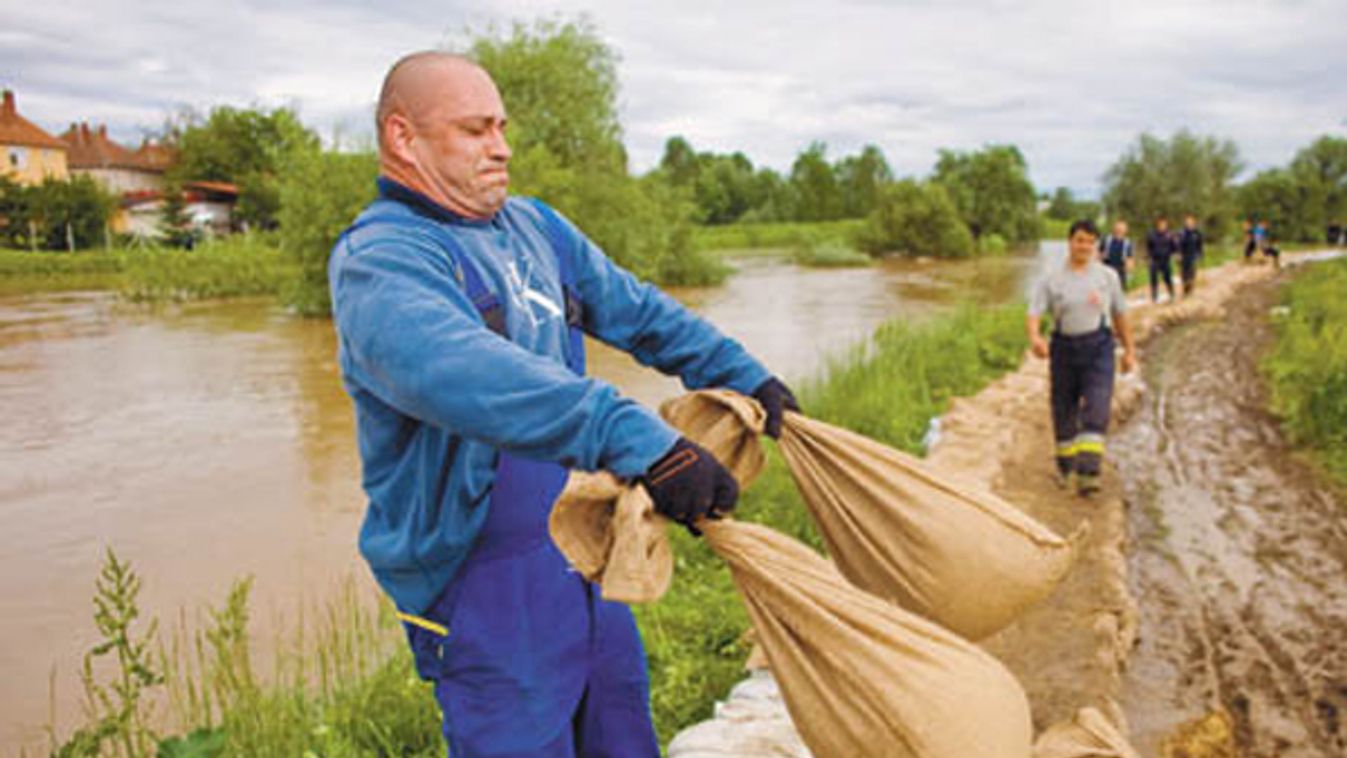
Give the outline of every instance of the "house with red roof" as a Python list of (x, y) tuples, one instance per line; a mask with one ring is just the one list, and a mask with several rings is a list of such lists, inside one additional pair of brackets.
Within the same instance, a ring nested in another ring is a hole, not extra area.
[(38, 184), (48, 177), (63, 180), (68, 177), (67, 156), (68, 148), (65, 142), (49, 134), (18, 114), (14, 92), (6, 88), (0, 108), (0, 174), (22, 184)]

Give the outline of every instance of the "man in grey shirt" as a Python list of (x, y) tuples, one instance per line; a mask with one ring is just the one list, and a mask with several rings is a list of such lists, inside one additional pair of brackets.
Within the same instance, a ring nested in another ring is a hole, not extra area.
[[(1034, 287), (1030, 300), (1026, 327), (1034, 356), (1050, 359), (1051, 400), (1056, 446), (1056, 461), (1061, 482), (1067, 485), (1075, 474), (1079, 493), (1086, 496), (1097, 493), (1114, 380), (1114, 333), (1123, 346), (1122, 369), (1126, 374), (1135, 366), (1135, 349), (1126, 317), (1126, 301), (1119, 278), (1113, 270), (1098, 262), (1095, 254), (1098, 232), (1093, 222), (1084, 220), (1073, 223), (1069, 233), (1069, 254), (1065, 264), (1047, 273)], [(1039, 332), (1043, 315), (1050, 315), (1054, 328), (1050, 345)]]

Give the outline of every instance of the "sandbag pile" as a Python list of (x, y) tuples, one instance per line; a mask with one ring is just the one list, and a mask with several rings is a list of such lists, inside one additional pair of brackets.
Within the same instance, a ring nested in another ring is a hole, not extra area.
[[(1085, 526), (1067, 541), (1000, 498), (935, 470), (920, 460), (849, 431), (794, 413), (786, 414), (779, 444), (801, 493), (838, 568), (853, 584), (932, 620), (969, 639), (979, 640), (1001, 629), (1051, 592), (1069, 569)], [(737, 475), (742, 471), (755, 475), (762, 469), (762, 413), (754, 400), (732, 392), (715, 390), (692, 393), (665, 403), (660, 412), (675, 427), (713, 453)]]

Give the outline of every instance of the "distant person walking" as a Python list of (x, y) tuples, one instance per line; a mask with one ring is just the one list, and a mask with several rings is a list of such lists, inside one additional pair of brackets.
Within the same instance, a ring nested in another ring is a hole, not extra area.
[(1345, 238), (1342, 225), (1339, 222), (1335, 221), (1328, 224), (1326, 232), (1326, 243), (1331, 246), (1335, 246), (1347, 242), (1347, 238)]
[(1244, 237), (1244, 248), (1243, 252), (1245, 261), (1249, 262), (1253, 254), (1257, 249), (1257, 243), (1254, 232), (1254, 223), (1249, 219), (1245, 219), (1242, 223), (1242, 229)]
[(1149, 266), (1149, 277), (1152, 302), (1158, 302), (1158, 283), (1163, 280), (1171, 302), (1175, 299), (1175, 290), (1173, 285), (1171, 259), (1178, 247), (1177, 238), (1170, 232), (1168, 219), (1162, 216), (1156, 219), (1154, 228), (1148, 234), (1146, 243)]
[(1268, 242), (1270, 232), (1266, 220), (1258, 220), (1253, 227), (1253, 237), (1255, 250), (1263, 252)]
[(1196, 218), (1191, 214), (1184, 216), (1184, 227), (1179, 236), (1178, 244), (1180, 255), (1180, 263), (1183, 294), (1185, 298), (1191, 295), (1196, 285), (1197, 267), (1204, 251), (1204, 237), (1202, 231), (1198, 228)]
[(1113, 223), (1112, 233), (1100, 239), (1099, 248), (1100, 258), (1102, 262), (1117, 273), (1122, 289), (1125, 294), (1129, 287), (1128, 276), (1133, 267), (1134, 255), (1133, 245), (1128, 236), (1128, 224), (1122, 220), (1118, 220)]
[[(1081, 220), (1073, 223), (1068, 234), (1069, 254), (1065, 264), (1048, 272), (1034, 287), (1025, 324), (1034, 356), (1050, 359), (1051, 402), (1057, 472), (1062, 486), (1069, 486), (1074, 475), (1078, 494), (1088, 496), (1098, 491), (1114, 381), (1114, 335), (1123, 344), (1122, 370), (1129, 373), (1135, 365), (1135, 349), (1126, 316), (1126, 300), (1117, 274), (1096, 259), (1098, 232), (1092, 220)], [(1051, 316), (1053, 330), (1050, 343), (1039, 333), (1043, 315)]]

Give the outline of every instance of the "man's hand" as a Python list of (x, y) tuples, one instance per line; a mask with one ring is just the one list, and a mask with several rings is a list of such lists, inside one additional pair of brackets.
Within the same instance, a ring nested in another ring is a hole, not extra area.
[(1049, 354), (1049, 347), (1047, 341), (1041, 336), (1036, 334), (1031, 337), (1031, 351), (1033, 355), (1040, 359), (1047, 358)]
[(773, 439), (780, 439), (783, 416), (785, 410), (800, 412), (800, 408), (791, 390), (776, 377), (772, 377), (759, 386), (752, 395), (763, 407), (766, 413), (765, 433)]
[(1121, 363), (1121, 372), (1124, 374), (1130, 374), (1136, 367), (1136, 357), (1134, 351), (1125, 349), (1122, 356)]
[(686, 526), (694, 536), (701, 536), (694, 524), (704, 518), (717, 518), (733, 510), (737, 504), (738, 484), (731, 474), (709, 452), (681, 436), (673, 447), (646, 472), (638, 478), (650, 494), (656, 511)]

